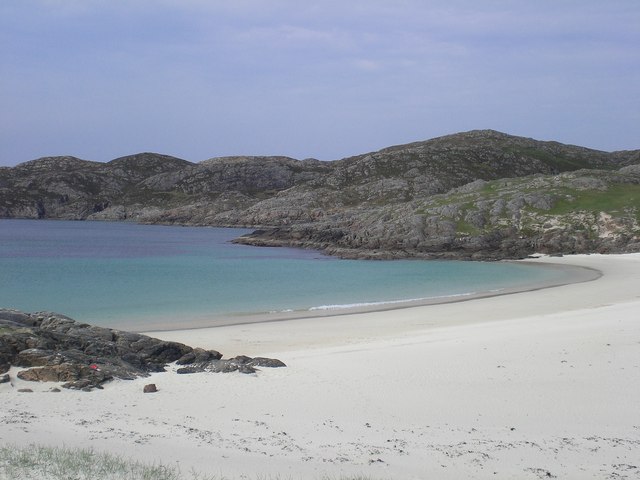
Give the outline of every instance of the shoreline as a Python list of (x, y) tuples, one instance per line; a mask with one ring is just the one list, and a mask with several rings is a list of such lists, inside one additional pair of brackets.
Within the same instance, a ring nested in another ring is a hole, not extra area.
[[(437, 329), (482, 323), (481, 318), (495, 318), (505, 307), (514, 305), (520, 298), (577, 286), (594, 284), (606, 274), (603, 270), (590, 265), (589, 259), (601, 256), (579, 255), (563, 257), (540, 256), (536, 259), (517, 261), (529, 263), (532, 268), (555, 268), (574, 273), (573, 281), (530, 285), (526, 288), (497, 292), (487, 292), (456, 298), (449, 297), (444, 301), (422, 302), (392, 305), (387, 308), (354, 309), (345, 311), (291, 312), (289, 317), (274, 314), (272, 319), (265, 315), (257, 321), (240, 321), (225, 325), (185, 327), (170, 329), (146, 329), (139, 332), (159, 339), (179, 342), (204, 348), (215, 348), (225, 354), (232, 356), (241, 352), (251, 356), (272, 356), (284, 351), (321, 348), (343, 344), (358, 343), (385, 338), (406, 336), (428, 329)], [(401, 317), (403, 321), (389, 321), (390, 316)], [(577, 258), (586, 260), (587, 265), (575, 263)], [(552, 306), (548, 304), (547, 309), (553, 310)]]
[(314, 307), (304, 310), (294, 310), (263, 313), (251, 313), (213, 317), (205, 315), (198, 315), (196, 319), (181, 321), (180, 325), (170, 324), (162, 321), (156, 322), (147, 322), (139, 328), (127, 329), (125, 325), (109, 328), (118, 328), (144, 334), (165, 332), (199, 330), (204, 329), (248, 325), (256, 323), (265, 323), (300, 320), (314, 318), (337, 317), (358, 314), (394, 311), (418, 307), (464, 302), (480, 299), (540, 290), (572, 284), (595, 281), (603, 275), (601, 271), (588, 267), (561, 264), (552, 262), (536, 263), (539, 259), (546, 258), (551, 259), (559, 257), (542, 256), (523, 260), (503, 260), (502, 262), (509, 263), (524, 264), (532, 268), (547, 268), (561, 270), (568, 278), (491, 290), (431, 297), (418, 299), (372, 302), (351, 306), (342, 305), (322, 307)]
[[(159, 332), (159, 338), (217, 350), (228, 356), (241, 353), (279, 358), (289, 366), (279, 369), (264, 369), (251, 376), (238, 373), (177, 375), (170, 371), (131, 381), (114, 381), (97, 393), (66, 391), (49, 393), (52, 385), (21, 381), (0, 385), (4, 407), (0, 414), (0, 444), (28, 445), (34, 442), (96, 449), (151, 463), (179, 465), (183, 472), (195, 471), (236, 479), (279, 478), (316, 479), (358, 475), (373, 479), (441, 479), (636, 478), (640, 475), (637, 454), (640, 442), (640, 354), (640, 254), (594, 255), (537, 258), (536, 263), (570, 265), (603, 272), (597, 280), (466, 301), (363, 313), (197, 329)], [(158, 393), (142, 394), (146, 383), (156, 383)], [(33, 388), (33, 393), (17, 393), (20, 387)]]

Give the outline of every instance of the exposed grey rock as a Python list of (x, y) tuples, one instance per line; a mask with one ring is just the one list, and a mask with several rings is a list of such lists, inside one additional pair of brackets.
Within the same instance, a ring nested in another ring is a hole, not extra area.
[(248, 364), (254, 367), (262, 367), (275, 368), (286, 367), (286, 365), (281, 361), (277, 359), (266, 358), (262, 357), (254, 357)]
[(19, 378), (29, 381), (44, 381), (65, 382), (62, 387), (89, 391), (114, 378), (129, 379), (148, 376), (152, 372), (164, 371), (167, 364), (172, 362), (193, 365), (179, 370), (179, 374), (194, 371), (225, 372), (238, 371), (246, 373), (255, 373), (254, 366), (283, 366), (282, 362), (274, 359), (252, 359), (243, 355), (222, 361), (222, 355), (214, 350), (195, 349), (179, 343), (159, 340), (144, 335), (99, 327), (77, 322), (67, 316), (46, 312), (27, 314), (11, 310), (0, 309), (0, 321), (5, 326), (0, 332), (0, 365), (3, 369), (2, 373), (8, 371), (11, 365), (28, 368), (17, 373)]
[(11, 310), (5, 310), (1, 310), (2, 313), (0, 317), (0, 325), (11, 326), (16, 327), (33, 326), (36, 324), (36, 320), (32, 319), (29, 315), (22, 312)]
[(456, 193), (467, 193), (476, 192), (483, 189), (487, 186), (487, 181), (480, 179), (478, 179), (464, 185), (453, 190)]
[(261, 357), (252, 358), (247, 356), (241, 355), (226, 360), (220, 359), (210, 359), (212, 360), (192, 364), (187, 367), (184, 367), (177, 370), (178, 374), (187, 374), (204, 372), (227, 373), (237, 371), (241, 373), (256, 373), (256, 367), (277, 368), (286, 366), (281, 360)]
[[(628, 175), (640, 176), (640, 163), (639, 164), (629, 165), (625, 167), (622, 167), (619, 171), (621, 174)], [(640, 162), (640, 152), (638, 152), (638, 161)]]
[(199, 373), (204, 371), (204, 369), (202, 369), (196, 366), (189, 366), (187, 367), (183, 367), (176, 370), (176, 373), (181, 374), (186, 374)]
[(235, 364), (240, 365), (249, 364), (253, 359), (250, 357), (243, 355), (239, 355), (228, 360), (231, 362)]
[(211, 159), (197, 164), (158, 154), (146, 153), (120, 158), (104, 164), (70, 157), (47, 157), (0, 170), (0, 217), (123, 220), (150, 223), (253, 227), (260, 231), (237, 241), (244, 244), (272, 246), (283, 245), (312, 248), (348, 258), (463, 258), (480, 259), (517, 258), (537, 250), (551, 252), (638, 251), (637, 204), (614, 209), (603, 202), (604, 213), (613, 217), (612, 230), (597, 218), (588, 221), (597, 238), (578, 232), (582, 218), (570, 209), (553, 207), (578, 202), (586, 195), (607, 194), (621, 185), (636, 186), (640, 183), (640, 151), (607, 152), (507, 135), (493, 130), (478, 130), (397, 146), (332, 162), (300, 161), (285, 157), (226, 157)]
[(211, 360), (218, 360), (222, 358), (222, 354), (216, 351), (212, 350), (206, 350), (199, 348), (194, 348), (193, 351), (186, 354), (176, 361), (176, 365), (187, 365), (195, 363), (202, 363), (207, 362)]
[(22, 367), (30, 367), (50, 365), (58, 365), (63, 363), (64, 359), (62, 355), (49, 350), (45, 350), (37, 348), (29, 348), (19, 352), (15, 358), (14, 365)]
[(154, 393), (158, 391), (157, 388), (156, 384), (151, 383), (153, 384), (148, 384), (143, 387), (143, 393)]
[(66, 382), (62, 387), (79, 389), (88, 388), (95, 388), (101, 384), (114, 378), (100, 371), (94, 370), (88, 366), (68, 363), (64, 364), (31, 368), (31, 369), (20, 371), (17, 376), (22, 380), (44, 382)]
[(553, 197), (547, 194), (539, 192), (531, 194), (527, 194), (523, 197), (526, 204), (531, 207), (537, 209), (545, 210), (549, 210), (553, 207), (554, 201)]

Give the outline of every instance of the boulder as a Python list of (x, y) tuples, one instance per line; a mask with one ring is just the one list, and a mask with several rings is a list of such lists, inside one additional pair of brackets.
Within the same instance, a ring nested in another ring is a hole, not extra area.
[(38, 348), (29, 348), (19, 352), (15, 358), (14, 364), (21, 367), (32, 367), (50, 365), (57, 365), (62, 363), (62, 356), (50, 350), (45, 350)]
[(19, 311), (7, 309), (0, 309), (0, 325), (13, 326), (34, 326), (36, 322), (31, 316), (25, 313)]
[(246, 364), (250, 363), (253, 359), (250, 357), (244, 355), (240, 355), (230, 359), (229, 361), (235, 364), (240, 365)]
[(154, 393), (158, 391), (156, 385), (157, 384), (148, 384), (143, 387), (143, 393)]
[(260, 367), (277, 368), (286, 367), (285, 363), (277, 359), (266, 358), (262, 357), (254, 357), (249, 364), (254, 367)]
[(51, 382), (67, 382), (62, 387), (69, 388), (84, 388), (89, 387), (93, 388), (107, 381), (112, 379), (112, 377), (89, 366), (66, 363), (65, 364), (37, 367), (22, 371), (17, 374), (18, 378), (28, 381)]
[(176, 361), (176, 364), (181, 365), (188, 365), (194, 363), (200, 363), (207, 362), (213, 360), (218, 360), (222, 358), (222, 354), (214, 350), (206, 350), (199, 348), (194, 348), (192, 351), (184, 355)]

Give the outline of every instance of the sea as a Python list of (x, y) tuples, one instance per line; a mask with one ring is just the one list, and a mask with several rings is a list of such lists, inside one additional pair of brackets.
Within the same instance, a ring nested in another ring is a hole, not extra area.
[(535, 267), (511, 262), (432, 261), (414, 260), (343, 260), (310, 250), (274, 247), (257, 247), (234, 244), (231, 240), (250, 231), (246, 229), (141, 225), (133, 223), (2, 219), (0, 223), (0, 307), (32, 312), (49, 311), (60, 313), (80, 321), (111, 327), (141, 331), (154, 328), (175, 329), (249, 322), (259, 318), (324, 313), (343, 313), (355, 308), (383, 309), (415, 302), (460, 299), (483, 292), (498, 293), (529, 286), (565, 282), (565, 270)]

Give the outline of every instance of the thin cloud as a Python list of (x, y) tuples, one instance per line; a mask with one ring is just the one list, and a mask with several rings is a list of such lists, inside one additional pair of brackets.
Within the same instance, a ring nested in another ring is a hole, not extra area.
[(607, 149), (638, 148), (640, 99), (640, 3), (620, 0), (514, 1), (429, 0), (372, 0), (301, 2), (290, 0), (236, 0), (229, 2), (202, 0), (140, 0), (133, 3), (109, 0), (26, 0), (0, 2), (0, 91), (0, 163), (12, 164), (42, 155), (65, 153), (101, 160), (141, 150), (164, 151), (193, 160), (234, 153), (274, 153), (331, 160), (385, 146), (473, 128), (491, 128)]

